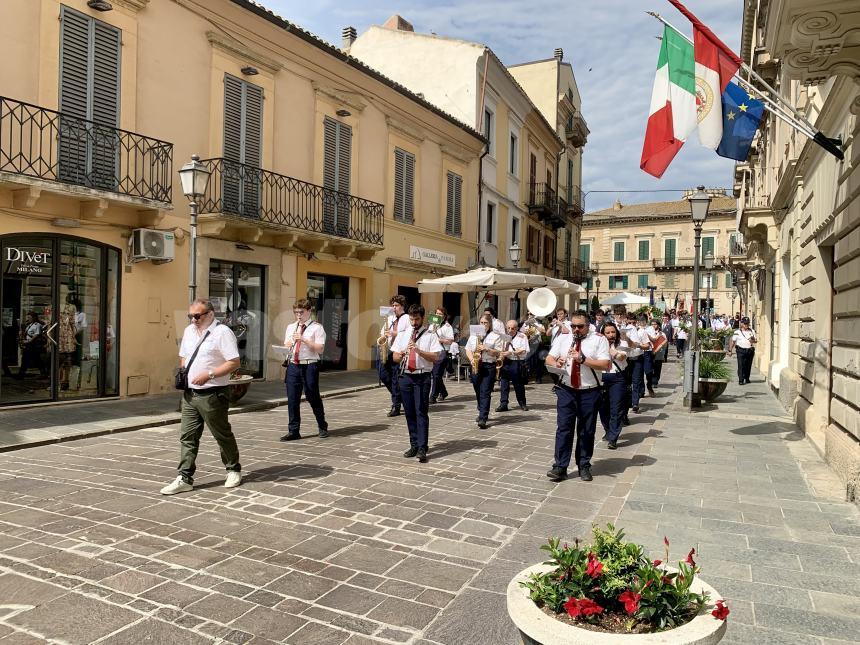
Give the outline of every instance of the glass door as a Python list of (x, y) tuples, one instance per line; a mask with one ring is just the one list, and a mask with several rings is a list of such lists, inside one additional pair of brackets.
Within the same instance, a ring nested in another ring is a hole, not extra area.
[(53, 400), (55, 380), (55, 356), (57, 332), (56, 310), (54, 302), (54, 249), (52, 239), (18, 237), (0, 247), (2, 254), (2, 304), (0, 311), (0, 346), (2, 350), (2, 376), (0, 380), (0, 404), (28, 403)]
[(240, 372), (259, 378), (264, 377), (265, 303), (265, 275), (263, 266), (235, 263), (231, 261), (212, 259), (210, 263), (209, 276), (209, 296), (215, 308), (216, 317), (220, 322), (229, 326), (236, 336), (240, 359)]
[(349, 278), (309, 273), (307, 277), (307, 297), (313, 299), (316, 304), (316, 310), (315, 319), (322, 324), (326, 332), (326, 343), (320, 366), (322, 370), (346, 370), (348, 357), (347, 346), (349, 283)]

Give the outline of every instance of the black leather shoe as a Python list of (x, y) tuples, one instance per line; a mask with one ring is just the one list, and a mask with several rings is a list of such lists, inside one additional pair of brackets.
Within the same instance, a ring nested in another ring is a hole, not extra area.
[(507, 405), (499, 405), (495, 410), (495, 412), (505, 412), (509, 411), (509, 409)]
[(487, 421), (482, 419), (479, 419), (477, 423), (478, 427), (481, 429), (486, 429), (487, 427)]
[(428, 459), (426, 451), (422, 450), (418, 450), (417, 453), (417, 457), (419, 462), (422, 463), (427, 463)]
[(633, 412), (638, 413), (640, 412), (640, 408), (637, 404), (637, 406), (634, 406), (631, 408)]
[(519, 409), (523, 411), (529, 411), (529, 407), (526, 405), (524, 404), (519, 406)]
[(329, 433), (327, 429), (320, 429), (319, 432), (319, 437), (322, 438), (327, 438), (329, 437)]
[(631, 422), (627, 416), (625, 415), (623, 419), (622, 420), (622, 424), (626, 426), (629, 425), (631, 425)]
[(297, 440), (301, 439), (301, 438), (300, 434), (296, 433), (288, 433), (280, 438), (280, 441), (290, 441)]
[(410, 458), (415, 457), (418, 453), (419, 452), (417, 447), (411, 447), (411, 448), (404, 452), (403, 455), (406, 458)]
[(435, 398), (430, 398), (429, 400), (429, 404), (435, 404), (437, 403), (437, 399)]
[(445, 396), (440, 395), (438, 398), (438, 402), (443, 402), (447, 399), (447, 395)]
[(480, 422), (481, 420), (481, 418), (479, 414), (478, 416), (476, 416), (475, 420), (476, 422)]
[(605, 432), (601, 439), (601, 441), (608, 442), (609, 440), (609, 438), (607, 434)]
[(387, 415), (389, 417), (393, 417), (398, 416), (402, 413), (401, 412), (400, 408), (396, 406), (392, 406), (390, 410)]
[(545, 474), (551, 481), (558, 482), (565, 480), (567, 477), (567, 470), (563, 468), (558, 467), (554, 467)]
[(609, 441), (607, 445), (608, 449), (612, 450), (616, 450), (617, 448), (617, 441), (612, 440), (614, 441)]
[(583, 481), (592, 481), (593, 477), (591, 473), (590, 467), (584, 467), (579, 469), (580, 477)]

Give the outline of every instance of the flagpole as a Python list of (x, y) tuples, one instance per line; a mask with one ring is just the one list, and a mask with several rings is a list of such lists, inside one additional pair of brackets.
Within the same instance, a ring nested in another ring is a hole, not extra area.
[[(800, 123), (795, 122), (785, 109), (776, 103), (761, 90), (757, 88), (748, 80), (744, 79), (737, 74), (732, 77), (737, 80), (745, 86), (757, 94), (765, 104), (763, 107), (772, 114), (800, 133), (812, 139), (816, 139), (816, 131), (812, 125), (807, 129), (805, 119)], [(651, 11), (645, 12), (674, 30), (685, 39), (692, 44), (694, 42), (658, 13)], [(758, 78), (758, 75), (751, 71), (745, 63), (742, 63), (743, 68)], [(771, 91), (776, 92), (767, 86)], [(780, 99), (782, 97), (777, 94)]]
[[(800, 125), (791, 121), (789, 115), (777, 113), (772, 109), (767, 110), (792, 127), (809, 138), (841, 161), (844, 160), (844, 154), (841, 149), (842, 143), (841, 139), (832, 139), (826, 136), (811, 123), (784, 97), (780, 94), (746, 63), (741, 60), (740, 65), (749, 75), (761, 83), (772, 95), (772, 104), (776, 107), (775, 101), (779, 101), (787, 107), (802, 126), (810, 128), (808, 132), (803, 130)], [(645, 12), (673, 29), (691, 43), (694, 42), (656, 12), (647, 11)], [(752, 85), (749, 80), (745, 80), (747, 86), (753, 88), (760, 96), (764, 98), (762, 91)], [(692, 21), (691, 15), (688, 10), (686, 17)], [(677, 4), (671, 0), (668, 1), (677, 8)], [(784, 109), (780, 106), (779, 110), (784, 113)], [(740, 76), (736, 75), (739, 80), (743, 81)]]

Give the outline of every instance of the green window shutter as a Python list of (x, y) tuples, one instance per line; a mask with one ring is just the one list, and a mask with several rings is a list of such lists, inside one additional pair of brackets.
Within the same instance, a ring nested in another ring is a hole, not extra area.
[(666, 239), (664, 242), (664, 266), (674, 266), (676, 262), (676, 257), (677, 239)]
[(728, 271), (725, 275), (725, 284), (726, 288), (732, 288), (734, 287), (733, 278), (732, 274)]
[(622, 275), (622, 289), (624, 290), (628, 290), (628, 276), (624, 275), (623, 277)]
[(649, 276), (647, 275), (637, 275), (637, 289), (648, 289)]
[(638, 240), (638, 261), (645, 261), (650, 259), (650, 240)]
[(701, 247), (701, 258), (704, 259), (709, 252), (715, 256), (715, 241), (714, 237), (703, 237)]
[(613, 257), (614, 261), (619, 262), (624, 261), (625, 249), (625, 242), (614, 242), (613, 249)]
[(590, 258), (591, 244), (581, 244), (579, 247), (579, 258), (586, 266), (590, 266)]

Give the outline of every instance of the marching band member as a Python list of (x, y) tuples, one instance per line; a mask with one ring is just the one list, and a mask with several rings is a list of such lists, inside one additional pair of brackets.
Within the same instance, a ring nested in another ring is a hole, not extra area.
[(509, 320), (506, 324), (507, 335), (511, 337), (501, 355), (504, 361), (500, 374), (500, 405), (496, 408), (496, 412), (508, 412), (509, 392), (512, 383), (520, 410), (528, 411), (525, 389), (525, 367), (529, 351), (529, 344), (528, 339), (524, 333), (518, 331), (519, 326), (516, 320)]
[(639, 403), (645, 392), (645, 373), (651, 369), (653, 354), (649, 357), (646, 352), (651, 348), (650, 338), (644, 329), (644, 321), (637, 321), (635, 314), (630, 313), (627, 317), (628, 323), (624, 330), (629, 344), (636, 352), (628, 354), (628, 358), (631, 362), (630, 370), (632, 409), (636, 413), (640, 412)]
[(424, 324), (425, 309), (421, 306), (413, 304), (409, 307), (408, 319), (411, 326), (398, 335), (392, 347), (393, 360), (399, 369), (400, 391), (405, 413), (410, 442), (410, 448), (404, 453), (404, 457), (409, 458), (417, 456), (420, 463), (427, 463), (427, 457), (429, 433), (429, 417), (430, 377), (442, 346), (436, 334), (428, 331)]
[(624, 372), (627, 368), (627, 353), (629, 349), (627, 341), (620, 338), (620, 332), (614, 323), (606, 322), (603, 326), (603, 334), (608, 342), (611, 365), (610, 369), (602, 374), (603, 392), (599, 414), (608, 448), (613, 450), (617, 448), (617, 441), (621, 432), (623, 420), (626, 413), (627, 393), (627, 383)]
[(476, 419), (479, 428), (486, 429), (491, 401), (491, 396), (495, 382), (496, 370), (496, 362), (502, 351), (502, 339), (500, 334), (492, 329), (493, 319), (490, 313), (486, 313), (479, 319), (485, 330), (485, 334), (482, 340), (473, 335), (469, 339), (465, 348), (468, 357), (472, 365), (477, 357), (478, 369), (474, 371), (471, 377), (478, 404), (478, 415)]
[(608, 370), (611, 366), (609, 344), (604, 336), (588, 331), (588, 316), (583, 312), (576, 312), (570, 322), (573, 333), (558, 334), (545, 361), (548, 366), (565, 369), (565, 373), (555, 390), (557, 398), (557, 426), (553, 467), (546, 475), (553, 481), (561, 481), (567, 478), (567, 469), (571, 460), (574, 438), (576, 433), (575, 449), (573, 453), (582, 481), (592, 481), (591, 462), (600, 397), (600, 384), (598, 372)]
[(292, 309), (297, 319), (287, 327), (284, 344), (290, 352), (286, 361), (286, 370), (285, 379), (288, 402), (288, 432), (279, 440), (288, 441), (300, 439), (300, 408), (302, 391), (310, 405), (316, 419), (320, 438), (325, 438), (329, 436), (323, 403), (319, 391), (319, 362), (326, 343), (326, 332), (321, 324), (311, 319), (311, 310), (314, 304), (308, 299), (298, 299)]
[(505, 324), (500, 320), (496, 316), (496, 312), (494, 308), (489, 306), (484, 309), (484, 314), (491, 316), (492, 322), (491, 330), (500, 335), (505, 333)]
[(448, 321), (447, 312), (444, 307), (437, 307), (435, 311), (436, 315), (442, 317), (443, 323), (434, 331), (442, 346), (442, 350), (436, 362), (433, 367), (431, 380), (430, 403), (434, 405), (438, 401), (444, 401), (448, 396), (448, 392), (444, 383), (444, 379), (449, 349), (454, 342), (454, 332), (452, 327)]
[(394, 310), (392, 314), (388, 316), (386, 324), (387, 328), (388, 344), (389, 351), (385, 361), (378, 363), (379, 378), (391, 394), (391, 408), (387, 416), (391, 417), (398, 416), (401, 412), (401, 397), (399, 389), (399, 375), (397, 367), (393, 362), (391, 349), (394, 341), (398, 335), (409, 328), (409, 319), (405, 312), (406, 304), (405, 296), (395, 295), (390, 298), (390, 304)]
[(606, 317), (605, 312), (601, 309), (597, 309), (594, 314), (594, 330), (598, 333), (603, 333), (604, 326), (611, 322)]
[(528, 311), (528, 317), (523, 323), (521, 329), (527, 336), (529, 341), (529, 354), (526, 363), (528, 368), (525, 380), (527, 381), (530, 373), (537, 383), (542, 383), (542, 377), (543, 367), (539, 358), (539, 351), (542, 335), (546, 333), (546, 329), (544, 325), (540, 323), (531, 311)]
[(552, 321), (550, 325), (550, 343), (554, 342), (559, 333), (563, 334), (567, 334), (571, 332), (570, 322), (567, 318), (567, 310), (561, 307), (556, 310), (556, 316)]

